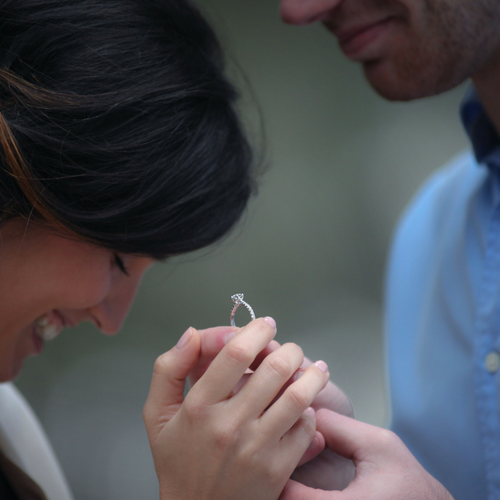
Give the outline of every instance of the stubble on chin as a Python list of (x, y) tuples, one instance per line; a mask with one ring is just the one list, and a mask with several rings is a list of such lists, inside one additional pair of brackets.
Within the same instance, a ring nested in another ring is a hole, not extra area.
[(470, 0), (425, 0), (419, 18), (411, 17), (404, 27), (405, 36), (389, 57), (364, 63), (365, 76), (376, 91), (384, 98), (396, 101), (406, 101), (439, 94), (460, 85), (486, 63), (498, 36), (490, 27), (496, 26), (492, 19), (500, 19), (500, 3), (495, 0), (477, 0), (472, 9)]

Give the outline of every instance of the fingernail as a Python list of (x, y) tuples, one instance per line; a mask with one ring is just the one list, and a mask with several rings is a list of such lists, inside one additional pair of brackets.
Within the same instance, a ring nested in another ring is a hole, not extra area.
[(181, 349), (187, 345), (191, 339), (193, 334), (192, 329), (190, 326), (181, 337), (176, 345), (177, 349)]
[(271, 317), (265, 317), (264, 320), (270, 325), (274, 328), (276, 329), (276, 324), (275, 320)]
[(324, 361), (320, 360), (321, 361), (317, 361), (313, 364), (317, 367), (323, 372), (326, 373), (328, 372), (328, 366)]
[(268, 348), (272, 353), (280, 347), (280, 345), (277, 341), (273, 340), (268, 344)]
[(238, 331), (234, 331), (230, 333), (224, 338), (224, 343), (227, 344), (230, 340), (236, 336), (237, 332)]
[(305, 25), (315, 23), (315, 22), (325, 20), (326, 16), (325, 17), (325, 12), (319, 12), (319, 13), (313, 16), (307, 17), (309, 18), (302, 19), (301, 25)]
[(313, 17), (309, 17), (307, 18), (301, 19), (299, 23), (300, 26), (305, 26), (314, 22), (315, 18)]
[(310, 407), (305, 410), (305, 414), (313, 418), (315, 417), (315, 412), (313, 408), (311, 407)]

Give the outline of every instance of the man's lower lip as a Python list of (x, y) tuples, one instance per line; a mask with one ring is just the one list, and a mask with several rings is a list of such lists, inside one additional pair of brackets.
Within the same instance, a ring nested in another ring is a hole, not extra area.
[(37, 354), (41, 353), (44, 347), (44, 342), (33, 330), (32, 335), (33, 341), (35, 348)]
[(376, 23), (352, 37), (346, 40), (339, 40), (339, 43), (342, 50), (347, 57), (356, 57), (364, 49), (378, 38), (386, 29), (392, 18), (388, 18), (378, 23)]

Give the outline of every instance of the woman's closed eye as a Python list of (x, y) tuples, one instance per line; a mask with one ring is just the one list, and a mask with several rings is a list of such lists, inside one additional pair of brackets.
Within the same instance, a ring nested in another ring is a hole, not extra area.
[(122, 259), (119, 255), (115, 253), (114, 256), (114, 260), (117, 267), (127, 276), (129, 276), (128, 270), (127, 269)]

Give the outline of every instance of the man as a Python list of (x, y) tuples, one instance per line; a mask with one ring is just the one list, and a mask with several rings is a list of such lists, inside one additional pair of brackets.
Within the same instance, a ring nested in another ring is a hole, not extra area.
[[(362, 64), (369, 83), (382, 96), (391, 100), (409, 100), (442, 93), (471, 78), (474, 85), (462, 106), (462, 120), (472, 142), (473, 152), (462, 155), (428, 182), (410, 208), (397, 232), (391, 256), (387, 285), (387, 316), (389, 368), (393, 411), (392, 428), (402, 441), (392, 433), (325, 410), (317, 411), (317, 429), (325, 436), (327, 448), (355, 462), (356, 478), (343, 492), (323, 491), (290, 480), (282, 495), (282, 500), (395, 500), (411, 498), (431, 500), (500, 499), (500, 192), (500, 0), (280, 0), (283, 21), (299, 25), (320, 21), (336, 36), (345, 55)], [(335, 470), (323, 467), (318, 459), (307, 464), (306, 485), (318, 486)]]

